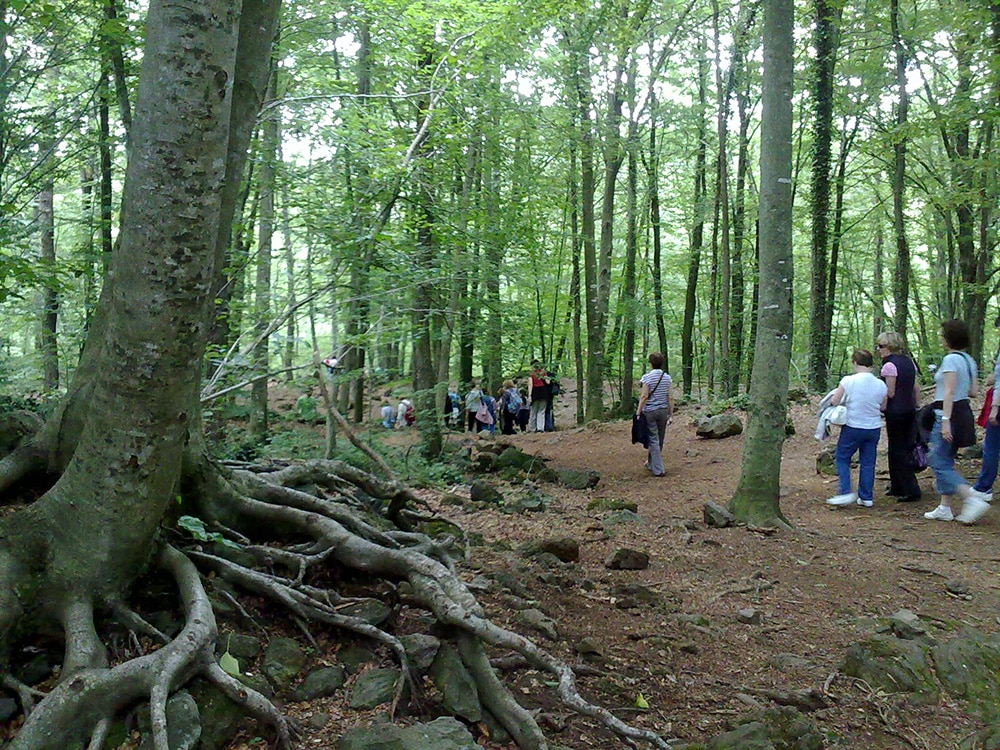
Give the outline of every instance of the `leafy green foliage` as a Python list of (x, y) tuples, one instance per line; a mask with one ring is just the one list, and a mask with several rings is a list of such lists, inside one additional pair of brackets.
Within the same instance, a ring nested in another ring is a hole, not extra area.
[(186, 531), (196, 540), (202, 542), (209, 542), (219, 544), (234, 549), (241, 549), (240, 545), (226, 538), (220, 532), (211, 532), (207, 530), (203, 521), (199, 518), (186, 515), (178, 517), (177, 523), (178, 527)]

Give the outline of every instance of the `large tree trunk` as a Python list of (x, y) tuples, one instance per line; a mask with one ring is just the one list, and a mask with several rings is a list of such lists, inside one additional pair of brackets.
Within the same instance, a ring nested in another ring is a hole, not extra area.
[(835, 8), (825, 0), (816, 0), (814, 39), (816, 54), (814, 66), (814, 138), (812, 168), (812, 204), (811, 333), (809, 340), (809, 382), (816, 391), (825, 389), (829, 375), (829, 361), (831, 338), (829, 323), (836, 288), (829, 282), (834, 268), (830, 263), (829, 236), (831, 146), (833, 137), (834, 75), (836, 59), (839, 8)]
[[(41, 500), (0, 520), (0, 659), (5, 655), (11, 633), (38, 618), (60, 624), (68, 634), (63, 680), (84, 668), (104, 666), (107, 658), (94, 630), (91, 614), (97, 606), (111, 606), (148, 562), (164, 511), (175, 499), (190, 426), (196, 421), (198, 387), (212, 301), (217, 240), (224, 211), (221, 198), (229, 167), (238, 175), (242, 165), (229, 163), (234, 134), (247, 124), (235, 120), (231, 108), (239, 29), (249, 28), (269, 44), (278, 2), (250, 3), (242, 18), (230, 3), (211, 0), (194, 11), (152, 2), (147, 19), (147, 47), (142, 69), (124, 191), (126, 217), (84, 355), (63, 409), (30, 449), (0, 463), (0, 485), (7, 486), (36, 458), (50, 459), (47, 469), (62, 473)], [(13, 747), (66, 747), (69, 742), (35, 732), (30, 721)], [(87, 737), (93, 727), (77, 722), (65, 729), (66, 736)], [(247, 45), (259, 51), (260, 43), (247, 36)], [(41, 706), (31, 717), (46, 715)], [(31, 572), (31, 586), (21, 579)]]
[(761, 140), (760, 243), (760, 298), (748, 427), (744, 445), (741, 472), (730, 506), (737, 518), (756, 525), (769, 526), (785, 523), (779, 508), (779, 488), (782, 448), (785, 436), (788, 378), (792, 333), (792, 220), (791, 139), (793, 76), (793, 17), (791, 0), (777, 0), (764, 6), (764, 84)]

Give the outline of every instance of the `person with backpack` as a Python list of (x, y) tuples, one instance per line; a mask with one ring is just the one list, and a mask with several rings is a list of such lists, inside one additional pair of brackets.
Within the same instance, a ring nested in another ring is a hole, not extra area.
[(404, 396), (400, 401), (397, 412), (396, 427), (401, 428), (411, 426), (415, 423), (415, 409), (411, 400)]
[(546, 425), (545, 421), (546, 413), (551, 397), (551, 388), (549, 383), (548, 374), (538, 359), (534, 359), (531, 364), (531, 370), (529, 374), (529, 383), (528, 394), (530, 402), (529, 427), (530, 432), (544, 432)]
[(482, 401), (483, 392), (479, 387), (476, 379), (469, 382), (469, 390), (465, 397), (465, 401), (467, 420), (467, 431), (472, 432), (479, 432), (479, 426), (476, 416)]
[(461, 400), (456, 387), (453, 383), (449, 385), (443, 409), (445, 426), (450, 429), (456, 428), (461, 429), (462, 425), (461, 420)]
[(515, 433), (515, 425), (519, 411), (521, 410), (523, 403), (519, 392), (515, 385), (513, 380), (509, 379), (504, 381), (500, 399), (501, 403), (501, 433), (505, 435), (511, 435)]
[(530, 415), (530, 408), (528, 394), (525, 388), (518, 389), (521, 401), (521, 405), (516, 416), (516, 423), (521, 433), (527, 432)]
[(921, 492), (911, 460), (916, 429), (916, 407), (919, 396), (916, 365), (910, 357), (905, 354), (902, 336), (894, 331), (884, 331), (876, 337), (875, 354), (881, 357), (882, 365), (879, 373), (887, 387), (887, 398), (884, 414), (888, 444), (887, 449), (889, 480), (888, 495), (896, 498), (896, 502), (911, 502), (920, 500)]

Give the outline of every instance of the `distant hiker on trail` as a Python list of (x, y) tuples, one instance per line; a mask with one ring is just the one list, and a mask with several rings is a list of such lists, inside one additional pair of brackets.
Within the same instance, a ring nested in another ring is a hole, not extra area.
[(667, 425), (672, 421), (673, 402), (671, 377), (663, 370), (664, 358), (661, 352), (653, 352), (647, 357), (651, 370), (641, 377), (642, 386), (636, 414), (645, 417), (649, 436), (648, 456), (645, 467), (656, 477), (662, 477), (665, 473), (662, 461), (662, 450)]
[(453, 383), (449, 385), (443, 410), (444, 414), (444, 421), (447, 428), (457, 428), (461, 429), (462, 425), (461, 418), (461, 399), (457, 391), (457, 387)]
[(529, 432), (545, 432), (545, 420), (546, 413), (551, 397), (551, 388), (547, 373), (538, 359), (531, 361), (531, 370), (529, 374), (529, 383), (528, 394), (530, 402), (529, 427)]
[(521, 406), (516, 416), (516, 423), (522, 433), (527, 430), (530, 417), (530, 402), (526, 388), (520, 388), (519, 393), (521, 400)]
[(521, 396), (513, 380), (509, 379), (504, 381), (500, 397), (501, 409), (501, 433), (505, 435), (511, 435), (515, 433), (515, 426), (518, 414), (522, 407), (523, 403)]
[(398, 406), (397, 412), (396, 427), (401, 428), (412, 426), (415, 421), (415, 408), (412, 402), (409, 398), (403, 397)]
[(465, 400), (467, 419), (467, 431), (472, 432), (478, 432), (479, 430), (476, 415), (482, 402), (483, 393), (475, 379), (469, 382), (469, 390), (465, 396)]
[(383, 404), (380, 412), (382, 420), (382, 426), (387, 429), (393, 429), (396, 419), (396, 411), (389, 403), (388, 398), (387, 397), (383, 399)]

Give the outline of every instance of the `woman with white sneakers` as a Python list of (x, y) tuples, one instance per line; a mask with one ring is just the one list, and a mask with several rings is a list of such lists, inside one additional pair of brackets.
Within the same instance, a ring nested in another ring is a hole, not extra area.
[[(840, 433), (835, 453), (835, 462), (839, 484), (839, 494), (827, 500), (828, 504), (836, 506), (857, 505), (872, 508), (877, 448), (881, 433), (882, 419), (881, 414), (887, 400), (887, 385), (873, 374), (873, 354), (867, 350), (855, 350), (852, 357), (854, 373), (843, 378), (832, 396), (831, 403), (837, 405), (842, 403), (846, 406), (847, 420)], [(859, 453), (859, 475), (857, 492), (852, 492), (851, 461), (855, 453)]]
[[(936, 488), (941, 497), (940, 503), (935, 509), (924, 514), (927, 520), (956, 521), (968, 524), (977, 521), (990, 507), (985, 494), (977, 491), (957, 472), (954, 465), (958, 447), (954, 443), (951, 420), (958, 408), (970, 413), (969, 398), (978, 395), (977, 369), (975, 362), (966, 352), (971, 340), (968, 327), (962, 320), (952, 319), (941, 322), (940, 341), (947, 351), (935, 374), (934, 422), (930, 432), (928, 463), (934, 473)], [(954, 516), (952, 509), (952, 501), (957, 494), (963, 501), (961, 514)]]

